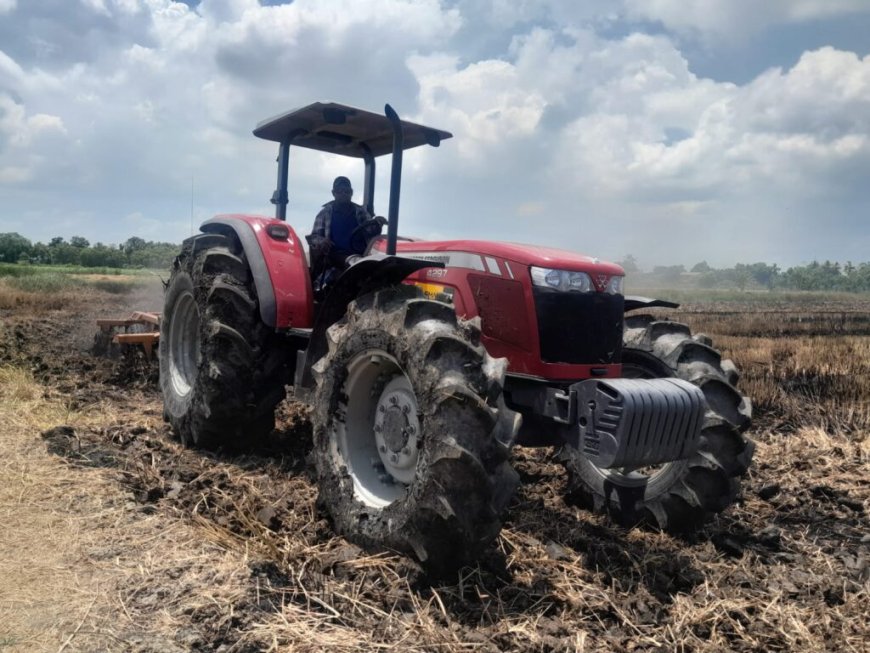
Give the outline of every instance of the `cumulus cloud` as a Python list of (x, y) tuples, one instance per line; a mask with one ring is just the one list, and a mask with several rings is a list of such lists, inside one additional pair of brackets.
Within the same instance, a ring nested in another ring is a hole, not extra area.
[(769, 25), (791, 22), (805, 22), (817, 19), (853, 14), (870, 13), (870, 5), (863, 0), (767, 0), (760, 2), (753, 0), (625, 0), (625, 7), (630, 17), (661, 22), (666, 27), (678, 32), (701, 32), (731, 38), (740, 38), (748, 34), (760, 32)]
[[(631, 231), (625, 242), (658, 243), (658, 255), (676, 260), (686, 256), (684, 239), (676, 241), (659, 238), (662, 226), (693, 232), (698, 239), (739, 224), (741, 218), (727, 215), (730, 206), (740, 204), (751, 222), (766, 222), (771, 233), (788, 228), (801, 198), (839, 198), (846, 187), (866, 199), (866, 193), (853, 184), (858, 171), (870, 172), (870, 59), (829, 47), (806, 53), (790, 70), (772, 69), (743, 87), (696, 77), (672, 40), (635, 33), (613, 41), (579, 31), (560, 34), (537, 28), (515, 40), (508, 58), (457, 65), (457, 60), (438, 56), (412, 59), (409, 64), (420, 82), (420, 109), (426, 118), (446, 117), (462, 142), (457, 144), (458, 156), (499, 177), (510, 171), (511, 187), (504, 192), (521, 207), (544, 205), (538, 196), (545, 195), (549, 221), (535, 223), (544, 236), (577, 246), (592, 239), (608, 250), (619, 246), (613, 226)], [(500, 217), (482, 223), (517, 237), (532, 238), (527, 225), (507, 223)], [(839, 216), (832, 228), (848, 232), (858, 215)], [(557, 217), (578, 214), (579, 231), (567, 230)], [(770, 241), (734, 245), (758, 256)], [(584, 222), (584, 212), (613, 215), (613, 220)], [(774, 195), (783, 198), (781, 207), (769, 203)]]

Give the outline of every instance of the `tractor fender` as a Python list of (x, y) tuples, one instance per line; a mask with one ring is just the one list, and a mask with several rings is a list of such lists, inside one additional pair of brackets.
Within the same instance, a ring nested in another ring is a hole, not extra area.
[(390, 286), (397, 285), (411, 274), (425, 268), (444, 267), (443, 263), (402, 256), (376, 254), (362, 258), (347, 269), (336, 281), (326, 298), (321, 305), (311, 333), (308, 347), (303, 360), (301, 353), (297, 361), (295, 384), (297, 388), (310, 388), (314, 386), (310, 368), (328, 351), (326, 336), (327, 329), (343, 317), (350, 303), (356, 298)]
[[(206, 233), (235, 234), (246, 256), (257, 293), (261, 319), (268, 326), (276, 329), (299, 328), (311, 328), (313, 321), (313, 296), (309, 271), (300, 239), (290, 225), (283, 221), (259, 216), (239, 215), (219, 215), (203, 223), (199, 229)], [(279, 225), (283, 229), (269, 229)]]
[(681, 305), (679, 303), (639, 296), (625, 296), (624, 301), (624, 312), (627, 312), (643, 308), (663, 307), (666, 308), (677, 308)]

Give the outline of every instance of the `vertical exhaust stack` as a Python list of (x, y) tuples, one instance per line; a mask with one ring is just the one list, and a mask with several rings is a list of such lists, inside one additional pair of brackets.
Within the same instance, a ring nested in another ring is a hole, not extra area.
[(271, 199), (271, 203), (275, 205), (275, 218), (282, 221), (286, 221), (286, 215), (287, 205), (289, 201), (288, 188), (288, 178), (289, 150), (291, 145), (292, 137), (282, 140), (279, 146), (277, 180), (277, 187)]
[(401, 121), (395, 110), (388, 103), (385, 107), (385, 114), (390, 122), (393, 132), (393, 143), (389, 206), (388, 213), (388, 232), (387, 255), (395, 255), (397, 238), (398, 222), (398, 214), (400, 195), (403, 146), (404, 136)]

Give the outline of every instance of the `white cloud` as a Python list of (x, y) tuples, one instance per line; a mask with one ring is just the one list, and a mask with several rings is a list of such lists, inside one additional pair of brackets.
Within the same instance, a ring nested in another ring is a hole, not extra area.
[(105, 0), (80, 0), (83, 5), (94, 12), (108, 16), (111, 15), (105, 4)]
[(0, 184), (16, 185), (31, 180), (33, 176), (33, 172), (30, 168), (18, 166), (0, 166)]
[(771, 25), (792, 22), (804, 22), (822, 18), (870, 12), (870, 4), (863, 0), (766, 0), (762, 3), (755, 0), (625, 0), (625, 5), (629, 16), (640, 19), (659, 21), (666, 27), (678, 32), (698, 32), (739, 39), (749, 34), (759, 32)]
[(543, 112), (545, 102), (542, 96), (523, 86), (515, 67), (504, 61), (492, 60), (475, 63), (459, 69), (455, 59), (436, 56), (432, 58), (411, 57), (408, 67), (416, 74), (420, 89), (419, 99), (421, 120), (449, 124), (458, 139), (457, 147), (464, 157), (478, 161), (492, 153), (483, 146), (492, 146), (534, 133)]
[(9, 13), (15, 9), (17, 5), (17, 0), (0, 0), (0, 14)]

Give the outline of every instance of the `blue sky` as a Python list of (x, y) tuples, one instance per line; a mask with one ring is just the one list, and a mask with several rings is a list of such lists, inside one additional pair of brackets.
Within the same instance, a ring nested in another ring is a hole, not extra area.
[[(614, 260), (631, 253), (645, 266), (706, 260), (715, 266), (763, 260), (787, 266), (815, 259), (870, 261), (870, 37), (870, 2), (859, 0), (423, 0), (299, 0), (293, 3), (251, 0), (0, 0), (0, 232), (16, 231), (35, 241), (80, 234), (93, 242), (120, 242), (131, 236), (179, 242), (199, 222), (219, 212), (271, 213), (275, 147), (250, 135), (258, 120), (315, 101), (336, 101), (378, 111), (389, 101), (403, 116), (455, 133), (440, 147), (406, 154), (400, 231), (427, 238), (485, 238), (558, 246)], [(299, 150), (292, 156), (290, 224), (306, 233), (334, 175), (347, 174), (361, 191), (361, 165)], [(379, 165), (378, 211), (387, 212), (387, 160)]]

